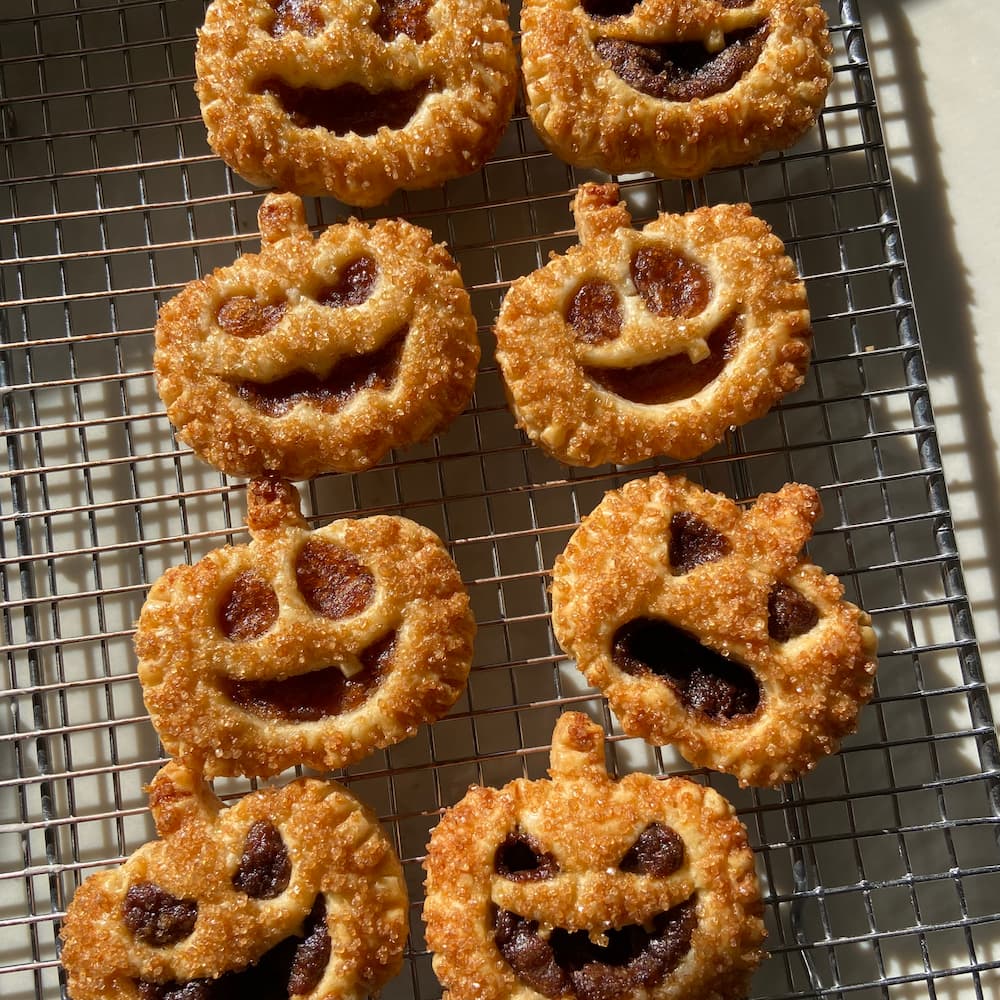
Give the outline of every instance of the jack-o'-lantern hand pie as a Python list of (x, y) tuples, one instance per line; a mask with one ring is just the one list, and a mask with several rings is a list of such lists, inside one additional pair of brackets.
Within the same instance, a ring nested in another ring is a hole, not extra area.
[(300, 514), (298, 493), (287, 481), (253, 480), (248, 487), (249, 544), (215, 549), (193, 566), (171, 568), (152, 586), (138, 621), (135, 643), (144, 698), (162, 743), (170, 754), (199, 753), (207, 775), (272, 775), (299, 763), (323, 771), (345, 766), (376, 749), (396, 743), (443, 715), (463, 692), (471, 664), (475, 624), (457, 567), (434, 532), (405, 518), (387, 515), (335, 521), (311, 532)]
[(632, 463), (658, 455), (689, 459), (719, 443), (728, 429), (764, 415), (781, 397), (802, 385), (809, 358), (811, 331), (805, 288), (779, 238), (745, 205), (717, 205), (680, 215), (663, 214), (637, 231), (615, 185), (583, 184), (572, 205), (581, 242), (540, 269), (515, 281), (505, 296), (496, 325), (497, 358), (514, 415), (533, 442), (567, 465), (595, 466), (606, 462)]
[(660, 474), (611, 491), (577, 529), (553, 567), (552, 618), (556, 638), (591, 683), (603, 691), (626, 732), (658, 745), (674, 744), (691, 763), (734, 774), (743, 785), (776, 785), (809, 770), (856, 728), (859, 711), (872, 695), (877, 643), (869, 615), (844, 599), (840, 582), (807, 559), (802, 550), (822, 509), (812, 487), (793, 483), (760, 497), (745, 511), (724, 495), (711, 493), (684, 479)]
[(510, 119), (517, 87), (517, 70), (506, 4), (498, 0), (214, 0), (207, 10), (196, 53), (197, 93), (212, 150), (250, 183), (313, 195), (331, 195), (351, 205), (377, 205), (398, 189), (425, 189), (479, 169), (493, 152)]
[(744, 997), (752, 972), (764, 956), (759, 889), (746, 833), (729, 803), (713, 790), (681, 778), (658, 779), (638, 772), (613, 781), (605, 768), (603, 731), (579, 712), (561, 715), (552, 737), (550, 780), (516, 780), (500, 789), (475, 787), (443, 817), (431, 836), (426, 862), (425, 932), (446, 1000), (629, 1000), (701, 1000)]
[(521, 17), (522, 64), (529, 115), (541, 139), (557, 155), (571, 164), (616, 173), (652, 172), (664, 177), (685, 178), (701, 176), (713, 168), (751, 163), (766, 152), (787, 149), (815, 124), (832, 78), (827, 18), (819, 2), (812, 0), (525, 0)]
[(399, 972), (408, 929), (408, 898), (400, 863), (373, 814), (340, 784), (308, 778), (249, 794), (227, 809), (201, 780), (196, 760), (172, 760), (158, 773), (148, 790), (159, 839), (143, 846), (119, 867), (90, 876), (76, 891), (63, 922), (61, 958), (72, 1000), (173, 1000), (218, 1000), (240, 996), (277, 996), (310, 1000), (363, 1000)]
[(273, 473), (298, 481), (326, 472), (359, 471), (380, 461), (390, 449), (417, 443), (443, 428), (469, 404), (480, 354), (475, 322), (456, 262), (428, 231), (401, 220), (380, 220), (369, 226), (354, 219), (330, 227), (314, 240), (306, 224), (303, 204), (297, 196), (286, 194), (265, 197), (258, 214), (262, 249), (189, 284), (161, 308), (156, 328), (154, 363), (158, 390), (179, 436), (203, 459), (230, 475), (251, 476)]

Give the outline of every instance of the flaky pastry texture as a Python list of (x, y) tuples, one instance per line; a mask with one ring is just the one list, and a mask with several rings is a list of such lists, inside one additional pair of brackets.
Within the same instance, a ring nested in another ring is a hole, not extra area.
[(759, 888), (746, 832), (729, 803), (715, 791), (681, 778), (659, 779), (637, 772), (614, 781), (605, 768), (603, 731), (581, 713), (562, 714), (552, 736), (550, 780), (516, 780), (499, 789), (473, 786), (462, 800), (446, 812), (431, 835), (426, 862), (425, 934), (446, 1000), (538, 1000), (543, 997), (594, 1000), (610, 997), (649, 1000), (734, 1000), (745, 995), (750, 976), (765, 954)]
[(63, 922), (61, 958), (72, 1000), (154, 1000), (174, 996), (210, 998), (261, 994), (270, 984), (273, 994), (311, 1000), (362, 1000), (399, 972), (408, 930), (408, 897), (400, 863), (373, 813), (339, 783), (302, 778), (285, 786), (253, 792), (226, 809), (200, 777), (197, 759), (173, 760), (160, 770), (148, 790), (159, 839), (145, 844), (119, 867), (89, 876), (76, 891)]
[(559, 461), (576, 466), (637, 462), (658, 455), (689, 459), (710, 450), (731, 428), (761, 416), (786, 394), (802, 386), (809, 359), (811, 331), (805, 288), (780, 239), (745, 204), (703, 207), (682, 215), (662, 214), (637, 231), (615, 185), (581, 184), (572, 205), (581, 242), (537, 271), (516, 280), (505, 295), (496, 324), (497, 357), (512, 411), (531, 440)]
[(792, 482), (773, 494), (763, 494), (745, 511), (723, 495), (711, 493), (685, 479), (660, 474), (609, 492), (580, 526), (554, 564), (552, 588), (553, 626), (557, 639), (591, 683), (603, 691), (626, 732), (658, 745), (674, 744), (691, 763), (734, 774), (743, 785), (775, 785), (810, 770), (856, 728), (860, 709), (871, 697), (876, 666), (876, 637), (868, 614), (844, 599), (841, 582), (811, 562), (802, 551), (822, 510), (815, 489)]
[(156, 327), (154, 363), (158, 390), (179, 436), (203, 459), (229, 474), (249, 477), (272, 472), (298, 481), (331, 471), (358, 471), (379, 462), (389, 450), (417, 443), (443, 428), (469, 404), (480, 354), (475, 321), (457, 266), (443, 245), (435, 245), (430, 232), (401, 220), (381, 220), (370, 226), (354, 220), (332, 226), (314, 240), (307, 228), (301, 199), (288, 194), (267, 196), (259, 211), (262, 249), (189, 284), (161, 309)]
[(139, 677), (152, 721), (168, 753), (200, 753), (207, 775), (272, 775), (300, 763), (321, 771), (338, 768), (413, 734), (421, 724), (435, 721), (451, 707), (464, 688), (471, 664), (475, 625), (460, 574), (435, 533), (405, 518), (385, 515), (335, 521), (311, 532), (300, 514), (298, 494), (286, 481), (268, 479), (251, 481), (248, 492), (249, 544), (215, 549), (194, 565), (171, 568), (153, 585), (141, 612), (135, 638)]
[(493, 152), (511, 116), (518, 81), (507, 5), (497, 0), (215, 0), (208, 8), (196, 51), (196, 90), (212, 150), (250, 183), (313, 195), (331, 195), (353, 206), (383, 203), (395, 190), (427, 188), (479, 169)]
[(802, 0), (642, 0), (631, 7), (594, 0), (525, 0), (522, 10), (522, 64), (529, 115), (541, 139), (557, 155), (571, 164), (616, 173), (650, 171), (662, 177), (685, 178), (701, 176), (713, 168), (750, 163), (766, 152), (788, 148), (814, 125), (832, 78), (827, 20), (820, 3)]

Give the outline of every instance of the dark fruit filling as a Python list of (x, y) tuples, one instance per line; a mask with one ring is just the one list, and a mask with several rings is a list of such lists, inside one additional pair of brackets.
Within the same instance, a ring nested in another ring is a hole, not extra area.
[(538, 881), (552, 877), (560, 871), (558, 864), (550, 853), (543, 851), (539, 844), (530, 836), (516, 832), (507, 836), (497, 849), (494, 859), (494, 868), (497, 873), (508, 880), (517, 882)]

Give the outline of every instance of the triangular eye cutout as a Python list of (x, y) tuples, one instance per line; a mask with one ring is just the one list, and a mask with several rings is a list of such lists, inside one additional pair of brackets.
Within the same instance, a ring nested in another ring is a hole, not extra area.
[(559, 870), (559, 865), (551, 853), (544, 851), (535, 838), (516, 830), (507, 836), (497, 849), (494, 859), (494, 867), (497, 874), (511, 881), (518, 882), (539, 881), (553, 877)]
[(666, 877), (680, 869), (684, 865), (685, 853), (683, 840), (674, 829), (654, 821), (640, 833), (632, 847), (627, 851), (619, 864), (620, 870), (627, 873)]
[(668, 556), (673, 575), (683, 575), (702, 564), (715, 561), (729, 554), (731, 547), (729, 540), (700, 517), (688, 511), (678, 511), (673, 514), (670, 521)]
[(768, 603), (768, 632), (771, 638), (779, 642), (785, 642), (809, 632), (818, 624), (820, 615), (817, 607), (803, 595), (792, 587), (779, 582), (774, 584), (769, 594)]

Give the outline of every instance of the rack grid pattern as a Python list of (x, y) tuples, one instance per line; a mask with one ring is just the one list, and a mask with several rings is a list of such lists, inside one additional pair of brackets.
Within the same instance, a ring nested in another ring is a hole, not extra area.
[[(819, 125), (796, 149), (690, 183), (621, 178), (636, 221), (706, 203), (745, 200), (781, 234), (807, 281), (815, 328), (814, 360), (806, 388), (696, 462), (572, 471), (544, 457), (514, 428), (493, 361), (492, 321), (508, 283), (575, 241), (568, 205), (576, 183), (597, 175), (572, 170), (543, 150), (520, 107), (496, 155), (483, 171), (437, 190), (400, 195), (367, 217), (401, 214), (445, 239), (460, 262), (478, 319), (485, 354), (473, 404), (445, 434), (360, 475), (324, 477), (303, 486), (304, 505), (314, 524), (347, 514), (404, 513), (441, 534), (463, 573), (480, 627), (470, 688), (447, 719), (337, 775), (379, 812), (402, 857), (413, 901), (408, 960), (386, 997), (438, 997), (420, 922), (422, 855), (440, 812), (470, 785), (544, 774), (553, 722), (567, 707), (586, 711), (605, 725), (614, 769), (687, 774), (730, 797), (748, 827), (764, 889), (771, 956), (754, 980), (755, 997), (991, 997), (1000, 989), (1000, 790), (997, 745), (955, 546), (861, 19), (855, 0), (829, 2), (836, 78)], [(192, 89), (194, 44), (205, 0), (6, 0), (0, 12), (0, 392), (8, 466), (0, 485), (3, 674), (0, 693), (0, 995), (11, 1000), (61, 996), (58, 924), (76, 885), (91, 872), (120, 861), (153, 835), (143, 788), (164, 758), (144, 709), (130, 642), (147, 586), (164, 570), (227, 542), (244, 542), (244, 484), (223, 478), (177, 444), (155, 392), (150, 369), (156, 309), (183, 284), (257, 247), (256, 210), (261, 198), (209, 152)], [(811, 775), (778, 789), (742, 790), (728, 777), (691, 769), (676, 755), (625, 737), (607, 707), (560, 652), (549, 629), (547, 583), (554, 557), (607, 489), (659, 468), (670, 468), (743, 501), (795, 478), (819, 488), (826, 513), (808, 550), (873, 616), (880, 639), (879, 686), (855, 736)], [(350, 213), (332, 201), (311, 201), (310, 222), (318, 229)], [(216, 782), (222, 795), (239, 795), (247, 784)]]

